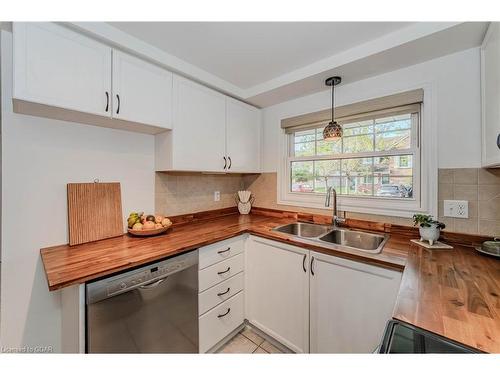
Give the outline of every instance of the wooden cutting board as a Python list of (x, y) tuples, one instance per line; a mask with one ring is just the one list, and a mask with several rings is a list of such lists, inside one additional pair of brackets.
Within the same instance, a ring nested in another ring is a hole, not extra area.
[(67, 184), (68, 210), (69, 236), (69, 245), (71, 246), (107, 238), (119, 236), (124, 233), (122, 217), (121, 192), (120, 183), (71, 183)]

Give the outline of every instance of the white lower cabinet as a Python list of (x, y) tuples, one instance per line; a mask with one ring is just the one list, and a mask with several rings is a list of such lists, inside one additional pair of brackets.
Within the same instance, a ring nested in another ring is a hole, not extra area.
[(244, 291), (242, 291), (199, 317), (199, 349), (200, 353), (204, 353), (208, 351), (244, 322)]
[(246, 302), (246, 317), (250, 323), (297, 353), (307, 353), (309, 349), (309, 274), (308, 269), (309, 251), (304, 249), (256, 237), (251, 236), (248, 240), (245, 252), (246, 256), (245, 284)]
[(372, 353), (380, 342), (386, 323), (390, 319), (401, 280), (401, 273), (399, 272), (331, 256), (311, 251), (310, 304), (310, 345), (311, 353)]
[(221, 282), (230, 278), (244, 270), (244, 254), (239, 254), (232, 257), (210, 266), (199, 271), (199, 291), (201, 292)]
[(244, 289), (244, 274), (245, 273), (241, 272), (233, 277), (232, 277), (227, 280), (220, 283), (206, 290), (199, 294), (199, 314), (203, 314), (215, 306), (223, 302), (239, 292)]
[(198, 277), (199, 289), (198, 302), (199, 324), (199, 352), (204, 353), (208, 352), (244, 323), (245, 316), (244, 309), (245, 302), (244, 293), (244, 247), (246, 235), (242, 235), (199, 248), (199, 270)]

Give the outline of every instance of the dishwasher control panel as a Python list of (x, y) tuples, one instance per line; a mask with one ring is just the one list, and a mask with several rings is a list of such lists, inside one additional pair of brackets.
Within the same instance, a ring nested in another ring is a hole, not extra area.
[(115, 276), (87, 284), (87, 303), (93, 303), (105, 298), (125, 292), (157, 281), (165, 278), (172, 274), (192, 266), (198, 263), (198, 251), (197, 250), (177, 256), (131, 271), (126, 272)]

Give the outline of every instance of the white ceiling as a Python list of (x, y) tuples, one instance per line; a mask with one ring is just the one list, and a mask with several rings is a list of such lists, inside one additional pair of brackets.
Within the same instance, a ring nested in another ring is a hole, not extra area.
[(324, 79), (333, 75), (342, 75), (342, 84), (346, 84), (480, 45), (488, 26), (487, 22), (314, 22), (253, 22), (249, 23), (231, 22), (74, 22), (67, 25), (80, 31), (156, 63), (174, 72), (199, 82), (234, 97), (260, 107), (266, 107), (298, 97), (325, 90)]
[(209, 72), (241, 88), (246, 89), (330, 56), (406, 27), (410, 23), (372, 22), (115, 22), (111, 25), (166, 52)]

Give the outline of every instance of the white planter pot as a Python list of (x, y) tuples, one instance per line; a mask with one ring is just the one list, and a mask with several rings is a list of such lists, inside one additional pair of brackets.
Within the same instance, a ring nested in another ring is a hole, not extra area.
[(437, 225), (438, 224), (433, 224), (432, 223), (430, 227), (419, 227), (420, 239), (422, 241), (428, 241), (431, 246), (432, 246), (434, 242), (438, 240), (440, 236), (440, 229)]

